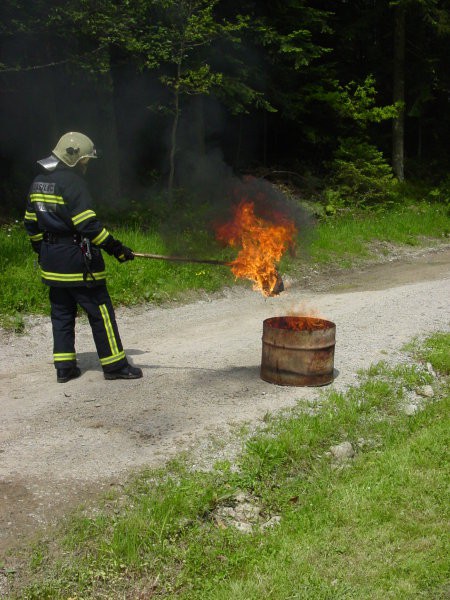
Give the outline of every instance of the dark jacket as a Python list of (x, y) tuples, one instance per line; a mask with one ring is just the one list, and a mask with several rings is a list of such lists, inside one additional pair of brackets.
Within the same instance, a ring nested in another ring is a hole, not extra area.
[[(53, 172), (46, 171), (36, 177), (31, 186), (28, 196), (24, 224), (34, 249), (39, 255), (42, 280), (45, 284), (52, 286), (76, 286), (105, 284), (106, 280), (105, 264), (100, 248), (105, 248), (111, 255), (114, 239), (99, 221), (93, 208), (93, 202), (86, 183), (82, 175), (72, 168), (59, 164)], [(90, 261), (86, 252), (86, 241), (83, 246), (83, 239), (90, 242), (92, 259)]]

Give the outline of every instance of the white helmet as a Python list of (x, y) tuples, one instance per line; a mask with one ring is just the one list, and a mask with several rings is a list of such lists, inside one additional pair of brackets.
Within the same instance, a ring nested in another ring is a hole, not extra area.
[(51, 171), (55, 169), (60, 160), (69, 167), (73, 167), (83, 158), (98, 158), (94, 144), (90, 138), (83, 134), (78, 132), (68, 132), (61, 137), (49, 157), (36, 161), (46, 169)]

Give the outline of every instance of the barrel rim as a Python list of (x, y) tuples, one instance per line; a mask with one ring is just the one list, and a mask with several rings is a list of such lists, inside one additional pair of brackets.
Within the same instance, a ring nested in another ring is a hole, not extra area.
[[(276, 329), (285, 331), (300, 332), (310, 332), (325, 331), (331, 329), (336, 328), (336, 324), (328, 319), (324, 319), (320, 317), (309, 317), (305, 315), (300, 316), (284, 315), (272, 317), (266, 318), (263, 322), (263, 326), (271, 327), (269, 329)], [(325, 324), (324, 328), (318, 329), (309, 329), (299, 330), (281, 327), (275, 327), (270, 324), (280, 319), (313, 319), (320, 322)]]

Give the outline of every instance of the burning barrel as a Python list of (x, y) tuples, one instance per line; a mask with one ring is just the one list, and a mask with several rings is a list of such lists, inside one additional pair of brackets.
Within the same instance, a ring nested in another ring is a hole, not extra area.
[(318, 318), (282, 316), (274, 317), (264, 320), (263, 325), (261, 377), (264, 381), (281, 385), (300, 386), (320, 386), (333, 382), (335, 337), (336, 326), (333, 322)]

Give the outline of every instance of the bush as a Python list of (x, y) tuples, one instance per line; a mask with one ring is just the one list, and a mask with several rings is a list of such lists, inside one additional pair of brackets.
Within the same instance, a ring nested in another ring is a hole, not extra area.
[(448, 176), (442, 180), (438, 187), (431, 189), (428, 194), (428, 199), (433, 202), (438, 202), (443, 204), (450, 208), (450, 176)]
[(331, 185), (325, 190), (324, 195), (325, 202), (331, 212), (333, 207), (344, 207), (349, 206), (363, 208), (368, 208), (392, 204), (394, 200), (395, 182), (391, 167), (377, 148), (367, 142), (352, 138), (347, 138), (342, 141), (335, 155), (332, 165)]

